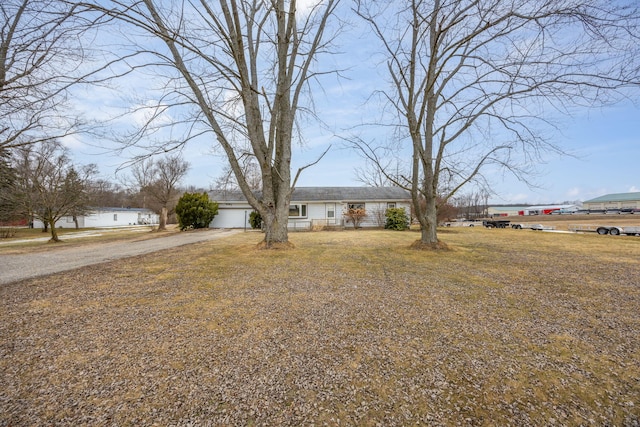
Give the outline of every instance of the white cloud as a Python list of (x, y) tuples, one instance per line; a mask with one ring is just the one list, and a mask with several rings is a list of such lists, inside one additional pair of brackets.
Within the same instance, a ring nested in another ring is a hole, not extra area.
[(166, 111), (167, 105), (159, 104), (156, 101), (150, 100), (142, 104), (140, 104), (134, 107), (131, 117), (133, 121), (137, 126), (142, 127), (148, 124), (152, 119), (155, 126), (170, 125), (173, 121), (171, 115)]
[(628, 191), (631, 192), (640, 192), (640, 188), (634, 185), (632, 185), (629, 189)]
[(60, 140), (62, 144), (66, 147), (70, 149), (74, 149), (81, 148), (85, 145), (84, 144), (81, 139), (78, 135), (69, 135), (62, 137)]
[(315, 7), (323, 2), (322, 0), (298, 0), (296, 3), (296, 11), (298, 16), (302, 17), (306, 17), (313, 9)]
[(581, 189), (578, 187), (572, 187), (574, 188), (569, 189), (566, 194), (568, 198), (577, 198), (579, 197), (581, 193)]

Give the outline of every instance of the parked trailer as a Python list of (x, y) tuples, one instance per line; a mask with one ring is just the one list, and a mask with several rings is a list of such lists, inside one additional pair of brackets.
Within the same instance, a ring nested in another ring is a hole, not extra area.
[(445, 221), (444, 226), (449, 227), (474, 227), (476, 223), (472, 221), (454, 221), (452, 222), (446, 222)]
[(567, 228), (571, 231), (578, 232), (595, 232), (600, 235), (640, 235), (640, 226), (621, 226), (599, 225), (571, 225)]
[(521, 229), (542, 230), (554, 230), (557, 228), (553, 226), (547, 226), (537, 223), (532, 224), (530, 223), (513, 223), (515, 224), (511, 224), (511, 227), (515, 229)]
[(506, 228), (510, 225), (510, 221), (508, 220), (483, 220), (483, 226), (487, 227), (488, 228)]

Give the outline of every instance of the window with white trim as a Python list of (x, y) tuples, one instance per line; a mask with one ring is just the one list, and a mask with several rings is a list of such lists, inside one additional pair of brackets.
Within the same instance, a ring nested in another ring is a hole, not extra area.
[(357, 202), (350, 202), (352, 203), (348, 203), (347, 206), (349, 210), (354, 209), (365, 209), (365, 203)]
[(389, 209), (396, 208), (396, 203), (394, 202), (388, 202), (387, 204), (387, 208)]
[(305, 204), (290, 204), (289, 209), (289, 218), (306, 218), (307, 216), (307, 205)]

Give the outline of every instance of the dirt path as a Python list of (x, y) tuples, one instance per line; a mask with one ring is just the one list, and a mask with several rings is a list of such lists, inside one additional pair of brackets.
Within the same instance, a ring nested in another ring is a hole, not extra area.
[(240, 232), (240, 230), (207, 230), (205, 231), (178, 233), (163, 237), (139, 241), (125, 241), (101, 243), (51, 251), (36, 253), (9, 255), (0, 255), (0, 285), (16, 281), (60, 272), (122, 258), (155, 252), (170, 248), (222, 238)]

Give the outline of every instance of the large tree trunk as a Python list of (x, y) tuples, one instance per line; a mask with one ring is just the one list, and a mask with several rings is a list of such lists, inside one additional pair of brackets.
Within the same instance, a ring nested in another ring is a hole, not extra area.
[[(265, 237), (260, 246), (267, 249), (274, 249), (292, 247), (288, 240), (288, 228), (289, 206), (291, 191), (290, 186), (287, 185), (289, 177), (287, 168), (282, 168), (273, 185), (264, 185), (264, 196), (262, 203), (258, 203), (257, 207), (263, 219), (265, 232)], [(280, 181), (280, 174), (284, 175), (285, 181)], [(267, 179), (271, 180), (273, 177), (266, 174)]]
[(421, 216), (420, 220), (421, 228), (421, 243), (425, 245), (435, 245), (438, 243), (437, 232), (437, 216), (436, 199), (431, 197), (426, 200), (425, 210)]
[(166, 207), (162, 207), (161, 210), (159, 221), (158, 231), (162, 231), (166, 230), (167, 216), (168, 216)]
[(269, 249), (283, 246), (284, 247), (290, 246), (288, 242), (288, 205), (284, 206), (282, 205), (267, 210), (263, 216), (265, 235), (264, 241), (261, 243), (262, 247)]

